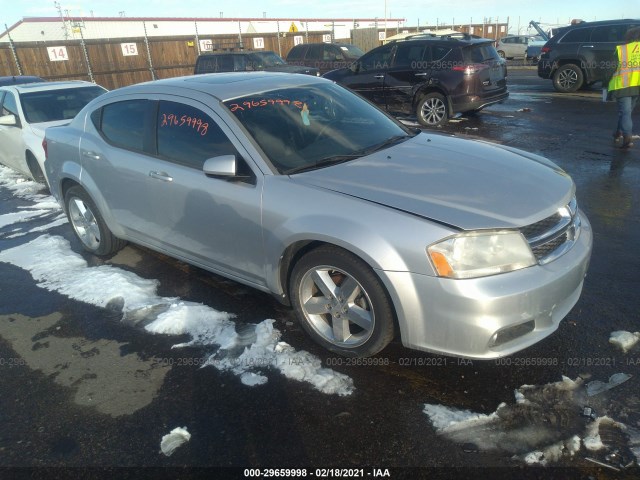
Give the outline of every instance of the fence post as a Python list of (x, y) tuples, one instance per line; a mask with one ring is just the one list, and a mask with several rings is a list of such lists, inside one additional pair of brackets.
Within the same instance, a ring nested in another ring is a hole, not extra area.
[(149, 68), (152, 77), (152, 81), (157, 79), (155, 73), (152, 60), (150, 49), (145, 21), (143, 21), (144, 35), (144, 39), (148, 58)]
[(280, 32), (279, 19), (277, 22), (277, 33), (278, 45), (279, 55), (282, 56)]
[(95, 83), (95, 80), (93, 74), (89, 57), (84, 38), (82, 31), (83, 26), (79, 27), (81, 39), (81, 44), (83, 51), (87, 67), (88, 74), (91, 81), (91, 82)]
[(308, 26), (308, 22), (305, 22), (305, 43), (309, 43), (309, 35)]
[(195, 36), (197, 48), (198, 55), (202, 54), (201, 53), (199, 41), (199, 36), (197, 24), (197, 21), (194, 21), (195, 31)]
[(243, 40), (242, 35), (242, 30), (241, 21), (238, 21), (239, 32), (238, 37), (239, 35), (239, 46), (240, 50), (244, 50)]
[(5, 29), (7, 33), (12, 54), (13, 57), (17, 67), (19, 75), (23, 75), (21, 66), (18, 58), (17, 55), (16, 49), (10, 34), (9, 31), (7, 24), (5, 22)]

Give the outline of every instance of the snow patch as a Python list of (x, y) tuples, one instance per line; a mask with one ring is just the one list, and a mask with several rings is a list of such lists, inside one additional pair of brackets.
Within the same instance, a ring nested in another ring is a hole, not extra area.
[(620, 348), (625, 353), (635, 346), (640, 339), (640, 332), (633, 333), (626, 331), (615, 331), (610, 334), (609, 342), (614, 345)]
[(168, 434), (163, 436), (161, 440), (161, 451), (164, 455), (169, 456), (173, 454), (175, 450), (185, 443), (189, 441), (192, 435), (187, 431), (186, 427), (177, 427)]

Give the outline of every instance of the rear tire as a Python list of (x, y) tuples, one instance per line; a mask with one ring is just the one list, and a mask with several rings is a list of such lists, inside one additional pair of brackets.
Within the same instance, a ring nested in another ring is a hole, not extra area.
[(48, 187), (48, 182), (47, 184), (46, 178), (37, 160), (31, 152), (27, 152), (26, 157), (27, 165), (31, 174), (31, 175), (36, 182), (43, 184)]
[(555, 72), (553, 76), (553, 85), (557, 92), (564, 93), (569, 93), (577, 91), (583, 85), (584, 77), (582, 70), (576, 64), (566, 64), (559, 67)]
[(66, 210), (69, 221), (73, 227), (75, 233), (85, 250), (97, 256), (106, 256), (114, 254), (126, 245), (126, 241), (120, 239), (114, 236), (110, 231), (93, 201), (84, 189), (79, 186), (73, 186), (67, 190), (64, 197)]
[(504, 59), (506, 58), (505, 53), (504, 51), (499, 50), (498, 53), (500, 57)]
[(416, 109), (417, 120), (422, 126), (433, 127), (441, 125), (447, 122), (449, 117), (448, 112), (448, 104), (445, 97), (441, 94), (436, 92), (432, 92), (423, 97), (419, 102)]
[(293, 269), (289, 285), (290, 297), (297, 316), (303, 328), (316, 342), (332, 352), (349, 357), (367, 357), (377, 353), (387, 346), (394, 336), (394, 311), (387, 293), (378, 277), (370, 267), (355, 255), (343, 249), (328, 244), (311, 251), (305, 255), (298, 261)]

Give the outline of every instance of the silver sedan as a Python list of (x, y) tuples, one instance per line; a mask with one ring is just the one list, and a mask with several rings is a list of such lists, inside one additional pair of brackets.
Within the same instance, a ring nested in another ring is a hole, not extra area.
[(476, 359), (496, 358), (516, 352), (551, 334), (579, 299), (592, 248), (592, 232), (588, 221), (577, 206), (574, 183), (564, 171), (544, 158), (504, 146), (410, 130), (358, 96), (328, 80), (302, 75), (253, 72), (174, 78), (127, 87), (107, 93), (87, 105), (68, 126), (46, 130), (47, 172), (52, 192), (63, 207), (84, 248), (97, 255), (112, 255), (129, 240), (272, 294), (295, 309), (300, 322), (313, 339), (331, 351), (350, 357), (379, 353), (397, 334), (408, 348)]

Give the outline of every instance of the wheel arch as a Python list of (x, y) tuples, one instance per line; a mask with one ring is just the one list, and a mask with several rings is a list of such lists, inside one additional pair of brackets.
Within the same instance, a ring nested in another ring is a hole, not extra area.
[(452, 116), (454, 112), (453, 111), (453, 107), (450, 95), (448, 93), (445, 89), (437, 84), (428, 84), (421, 87), (414, 95), (412, 107), (412, 110), (414, 113), (420, 101), (426, 96), (431, 93), (438, 93), (444, 96), (447, 104), (448, 116)]

